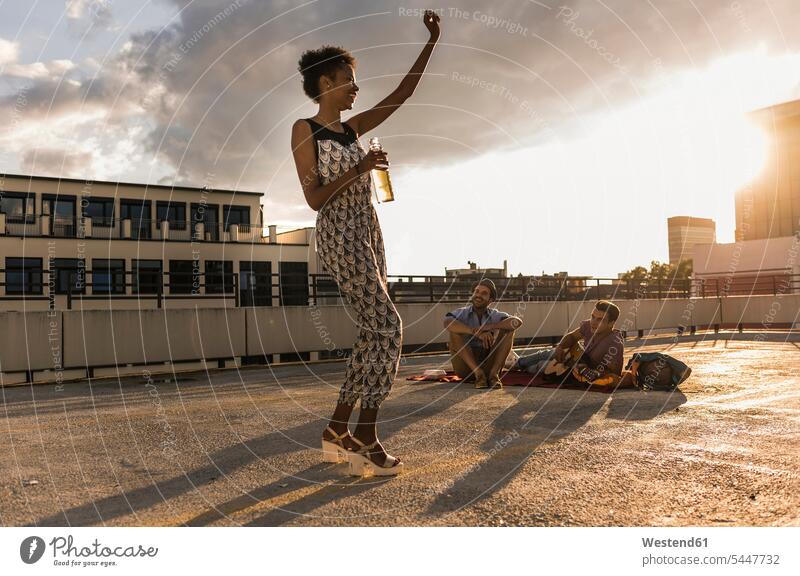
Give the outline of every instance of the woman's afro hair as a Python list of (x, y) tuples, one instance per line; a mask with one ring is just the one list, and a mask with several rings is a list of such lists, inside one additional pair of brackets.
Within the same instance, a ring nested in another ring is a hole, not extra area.
[(320, 93), (319, 80), (322, 75), (332, 78), (335, 74), (337, 68), (348, 65), (355, 67), (356, 60), (349, 51), (341, 47), (325, 45), (318, 49), (310, 50), (303, 53), (298, 63), (298, 69), (302, 76), (303, 91), (315, 102), (319, 101)]

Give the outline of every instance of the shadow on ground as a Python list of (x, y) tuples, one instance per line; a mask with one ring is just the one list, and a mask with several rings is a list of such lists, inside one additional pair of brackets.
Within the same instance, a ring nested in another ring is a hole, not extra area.
[(624, 390), (608, 395), (590, 392), (562, 391), (558, 394), (570, 394), (576, 399), (571, 403), (566, 398), (552, 394), (531, 400), (521, 395), (494, 420), (492, 437), (481, 446), (487, 455), (484, 460), (456, 478), (450, 488), (439, 494), (428, 508), (427, 514), (436, 516), (452, 512), (477, 503), (501, 489), (511, 481), (535, 451), (544, 444), (564, 438), (582, 427), (609, 402), (606, 418), (627, 421), (641, 421), (654, 418), (661, 414), (672, 410), (686, 402), (686, 397), (679, 390), (669, 393), (643, 393), (637, 390)]
[[(238, 469), (258, 461), (316, 447), (325, 424), (319, 421), (312, 421), (289, 429), (277, 431), (233, 445), (209, 455), (210, 464), (169, 479), (83, 504), (37, 520), (34, 524), (38, 526), (83, 526), (100, 524), (147, 509), (198, 489), (231, 474)], [(428, 387), (404, 394), (392, 407), (391, 413), (402, 413), (404, 418), (390, 418), (381, 425), (382, 438), (386, 440), (410, 423), (448, 409), (471, 396), (465, 389), (458, 390), (449, 385)], [(284, 490), (278, 490), (282, 484), (302, 482), (310, 487), (341, 480), (341, 471), (332, 465), (314, 466), (219, 505), (191, 520), (196, 525), (214, 521), (225, 516), (224, 509), (239, 510), (247, 503), (251, 506)], [(328, 489), (309, 491), (308, 495), (292, 502), (292, 510), (277, 507), (253, 524), (277, 525), (285, 522), (298, 514), (304, 514), (333, 500), (358, 494), (376, 485), (376, 481), (354, 482), (335, 483)]]

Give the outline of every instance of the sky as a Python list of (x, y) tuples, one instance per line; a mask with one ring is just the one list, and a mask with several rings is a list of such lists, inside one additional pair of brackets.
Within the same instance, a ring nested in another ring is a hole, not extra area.
[(0, 172), (225, 188), (264, 192), (264, 222), (285, 229), (314, 225), (315, 214), (305, 203), (292, 160), (289, 135), (294, 120), (315, 115), (316, 107), (302, 92), (296, 63), (304, 50), (325, 44), (342, 45), (355, 54), (359, 98), (351, 115), (369, 108), (395, 89), (428, 38), (420, 11), (430, 7), (440, 12), (442, 36), (417, 91), (390, 119), (363, 138), (379, 135), (389, 155), (396, 202), (378, 206), (390, 274), (440, 274), (473, 261), (484, 267), (500, 267), (506, 259), (511, 274), (567, 273), (608, 277), (653, 260), (667, 261), (667, 218), (678, 214), (714, 218), (719, 242), (734, 241), (734, 191), (756, 175), (769, 148), (769, 135), (748, 123), (748, 111), (800, 97), (800, 4), (794, 0), (576, 0), (501, 0), (490, 3), (467, 0), (436, 5), (419, 2), (328, 0), (293, 2), (282, 0), (37, 0), (28, 3), (0, 1), (0, 108), (6, 121), (0, 128)]

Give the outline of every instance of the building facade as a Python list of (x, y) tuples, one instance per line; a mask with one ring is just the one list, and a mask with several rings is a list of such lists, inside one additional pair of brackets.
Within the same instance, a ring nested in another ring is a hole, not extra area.
[(716, 229), (714, 220), (705, 218), (699, 218), (687, 216), (676, 216), (668, 218), (668, 229), (669, 263), (675, 265), (685, 260), (691, 260), (694, 245), (712, 243), (716, 242)]
[(479, 268), (476, 262), (468, 261), (468, 268), (452, 269), (445, 268), (445, 276), (449, 278), (457, 277), (462, 278), (479, 279), (484, 277), (495, 278), (508, 278), (507, 260), (503, 260), (503, 268)]
[(769, 148), (765, 165), (760, 174), (750, 183), (736, 193), (736, 241), (743, 241), (769, 238), (790, 237), (800, 231), (800, 99), (756, 111), (749, 115), (765, 134), (769, 142)]
[(275, 226), (264, 227), (259, 193), (252, 192), (13, 175), (0, 175), (0, 310), (96, 308), (125, 308), (308, 305), (309, 276), (319, 272), (311, 227), (279, 234)]
[(701, 297), (767, 295), (793, 294), (800, 292), (800, 235), (786, 237), (761, 239), (721, 244), (699, 244), (694, 247), (693, 270), (693, 295)]

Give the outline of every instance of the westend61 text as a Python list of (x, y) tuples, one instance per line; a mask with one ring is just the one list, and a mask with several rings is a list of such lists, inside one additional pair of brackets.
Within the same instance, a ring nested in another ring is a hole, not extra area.
[(707, 538), (694, 538), (675, 540), (677, 539), (664, 539), (642, 538), (643, 547), (670, 547), (681, 548), (685, 547), (696, 548), (702, 547), (707, 548), (708, 546)]

